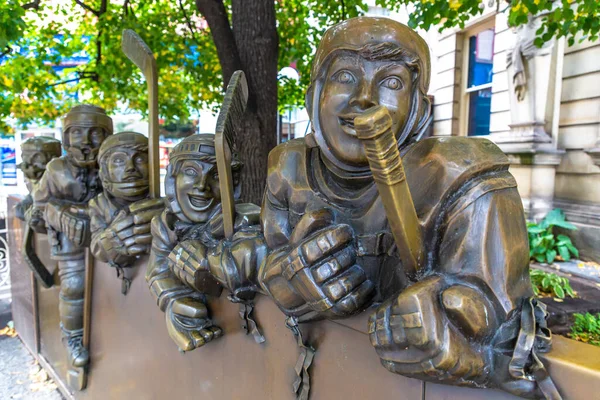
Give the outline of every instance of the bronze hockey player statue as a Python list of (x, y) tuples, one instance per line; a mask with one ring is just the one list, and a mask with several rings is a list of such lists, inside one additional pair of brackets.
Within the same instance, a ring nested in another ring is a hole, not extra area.
[(369, 324), (370, 339), (384, 366), (392, 372), (434, 382), (475, 387), (496, 387), (524, 397), (559, 396), (535, 352), (549, 349), (550, 335), (545, 326), (545, 310), (532, 299), (526, 226), (521, 200), (506, 157), (491, 141), (457, 137), (420, 139), (431, 109), (427, 96), (430, 76), (430, 59), (428, 45), (411, 29), (390, 19), (360, 17), (343, 22), (327, 30), (315, 54), (306, 104), (313, 130), (306, 138), (293, 140), (276, 147), (269, 155), (267, 186), (262, 211), (263, 232), (271, 253), (258, 274), (262, 286), (287, 315), (301, 321), (342, 318), (357, 314), (375, 303), (381, 303), (372, 313)]
[(164, 203), (163, 199), (148, 199), (149, 191), (148, 140), (143, 134), (132, 132), (122, 132), (113, 135), (106, 139), (101, 146), (98, 155), (99, 175), (102, 182), (103, 192), (90, 201), (89, 208), (91, 235), (91, 251), (96, 258), (109, 264), (117, 270), (117, 275), (123, 277), (122, 293), (126, 295), (130, 282), (123, 269), (131, 266), (138, 256), (149, 253), (152, 239), (150, 232), (150, 224), (152, 217), (162, 211)]
[(51, 137), (43, 136), (29, 138), (21, 144), (22, 160), (18, 167), (23, 171), (25, 179), (25, 183), (29, 193), (21, 202), (16, 205), (16, 214), (18, 218), (24, 221), (27, 212), (33, 204), (31, 193), (41, 178), (46, 169), (46, 165), (54, 158), (61, 156), (61, 142)]
[(68, 351), (70, 369), (84, 367), (89, 363), (88, 351), (82, 345), (85, 268), (85, 248), (90, 244), (89, 219), (87, 211), (88, 201), (101, 192), (102, 188), (98, 174), (97, 157), (101, 144), (113, 131), (112, 121), (102, 108), (90, 105), (79, 105), (70, 110), (63, 122), (63, 139), (62, 144), (67, 154), (52, 160), (32, 194), (34, 206), (30, 223), (36, 229), (43, 229), (45, 220), (51, 246), (51, 257), (58, 262), (58, 274), (60, 278), (59, 311), (61, 328), (64, 334), (64, 342)]
[[(219, 175), (217, 171), (214, 138), (213, 134), (196, 134), (183, 139), (171, 152), (165, 180), (165, 190), (167, 198), (167, 209), (152, 220), (152, 246), (146, 279), (160, 309), (165, 312), (168, 333), (181, 351), (191, 351), (223, 335), (221, 328), (213, 324), (207, 308), (207, 295), (219, 296), (224, 287), (230, 291), (230, 300), (243, 303), (252, 299), (256, 291), (256, 275), (258, 267), (266, 255), (266, 247), (260, 233), (260, 208), (251, 204), (236, 204), (235, 234), (231, 240), (225, 240), (224, 233)], [(239, 196), (239, 183), (238, 175), (242, 165), (234, 155), (231, 166), (233, 173), (235, 197)]]

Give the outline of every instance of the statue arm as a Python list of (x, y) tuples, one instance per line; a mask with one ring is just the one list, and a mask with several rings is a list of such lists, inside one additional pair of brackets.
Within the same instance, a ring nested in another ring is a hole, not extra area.
[[(440, 250), (438, 271), (452, 282), (442, 293), (443, 308), (450, 323), (463, 333), (466, 345), (479, 354), (483, 362), (488, 365), (487, 385), (497, 387), (521, 396), (530, 397), (537, 390), (535, 382), (512, 376), (508, 366), (513, 355), (524, 353), (529, 360), (534, 349), (542, 352), (550, 339), (545, 332), (545, 312), (535, 305), (529, 274), (529, 257), (527, 232), (522, 203), (516, 187), (511, 187), (487, 192), (449, 218)], [(522, 330), (536, 332), (536, 338), (532, 349), (521, 348), (515, 336)], [(536, 317), (529, 327), (520, 325), (518, 316), (531, 301)]]
[(33, 203), (29, 214), (30, 218), (29, 223), (32, 228), (38, 232), (44, 233), (46, 229), (45, 215), (46, 207), (52, 196), (54, 190), (54, 186), (50, 177), (51, 173), (52, 172), (46, 171), (42, 176), (38, 184), (34, 186), (31, 195)]
[(160, 309), (164, 312), (171, 298), (193, 294), (193, 290), (182, 283), (173, 273), (169, 267), (168, 257), (171, 252), (176, 246), (178, 239), (174, 232), (168, 227), (167, 220), (167, 211), (163, 211), (160, 215), (155, 216), (152, 220), (151, 225), (151, 232), (153, 237), (149, 260), (146, 273), (146, 280), (153, 295)]
[[(532, 296), (528, 275), (528, 244), (523, 209), (516, 187), (497, 181), (484, 181), (474, 187), (449, 206), (441, 228), (441, 238), (432, 271), (411, 286), (386, 301), (370, 316), (369, 329), (371, 339), (385, 367), (395, 373), (426, 380), (435, 374), (436, 382), (472, 386), (508, 387), (508, 369), (504, 360), (499, 362), (493, 347), (498, 335), (512, 310), (519, 309), (525, 298)], [(522, 379), (517, 385), (525, 394), (529, 389)]]
[(166, 326), (170, 337), (182, 351), (190, 351), (207, 343), (221, 336), (223, 332), (218, 326), (214, 325), (210, 319), (205, 296), (182, 283), (175, 275), (169, 265), (169, 256), (175, 248), (178, 239), (174, 232), (169, 227), (167, 220), (167, 210), (153, 217), (151, 224), (152, 244), (146, 277), (151, 293), (156, 300), (159, 307), (165, 314)]
[[(449, 214), (438, 257), (439, 263), (434, 268), (442, 274), (452, 278), (464, 281), (466, 285), (475, 288), (493, 304), (498, 313), (499, 320), (504, 320), (506, 315), (520, 304), (523, 298), (532, 296), (532, 292), (528, 274), (529, 256), (526, 226), (522, 203), (516, 187), (509, 187), (487, 192), (468, 204), (464, 202), (455, 205), (456, 209)], [(484, 185), (479, 185), (465, 195), (473, 195)]]
[[(94, 257), (104, 262), (108, 262), (109, 258), (107, 253), (102, 245), (102, 240), (101, 238), (104, 231), (108, 225), (104, 218), (102, 210), (102, 205), (100, 205), (102, 195), (99, 195), (90, 201), (89, 205), (90, 225), (91, 236), (90, 249)], [(105, 208), (106, 204), (104, 204)]]

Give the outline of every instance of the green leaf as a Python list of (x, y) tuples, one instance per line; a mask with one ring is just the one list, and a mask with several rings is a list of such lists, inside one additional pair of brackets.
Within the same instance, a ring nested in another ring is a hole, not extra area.
[(569, 243), (570, 244), (566, 244), (566, 246), (573, 255), (577, 258), (579, 258), (579, 252), (578, 250), (573, 244)]
[(567, 295), (569, 295), (571, 298), (575, 298), (576, 296), (571, 286), (568, 283), (564, 285), (564, 289)]
[(537, 259), (535, 260), (541, 263), (544, 263), (546, 259), (544, 254), (537, 254), (535, 256), (534, 254), (534, 258)]
[(558, 251), (560, 255), (564, 261), (569, 261), (571, 257), (568, 249), (566, 246), (558, 246)]
[(557, 255), (557, 254), (556, 250), (552, 250), (554, 249), (550, 250), (546, 253), (546, 260), (548, 264), (551, 264), (555, 259)]
[(570, 238), (569, 237), (565, 235), (559, 234), (557, 237), (558, 240), (557, 245), (564, 245), (568, 243), (572, 243)]
[(536, 225), (536, 226), (529, 227), (528, 229), (527, 229), (529, 233), (537, 234), (542, 233), (546, 230), (545, 229)]
[(556, 286), (552, 289), (554, 289), (555, 296), (561, 299), (564, 299), (565, 295), (565, 293), (562, 287), (558, 286)]

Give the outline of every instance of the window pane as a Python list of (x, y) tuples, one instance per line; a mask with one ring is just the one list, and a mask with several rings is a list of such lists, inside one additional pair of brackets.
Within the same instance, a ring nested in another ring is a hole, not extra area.
[(492, 93), (491, 88), (489, 88), (469, 93), (469, 109), (468, 134), (469, 136), (488, 135), (490, 130), (491, 97)]
[(492, 81), (493, 53), (494, 45), (494, 29), (490, 29), (481, 32), (469, 38), (469, 59), (468, 82), (467, 88), (493, 82)]

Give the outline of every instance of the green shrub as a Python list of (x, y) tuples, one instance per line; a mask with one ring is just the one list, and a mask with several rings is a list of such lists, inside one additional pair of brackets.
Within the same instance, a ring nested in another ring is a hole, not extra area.
[(570, 261), (571, 255), (579, 258), (579, 253), (568, 236), (560, 234), (555, 237), (553, 230), (555, 226), (570, 230), (578, 229), (572, 224), (566, 221), (564, 214), (561, 209), (554, 209), (547, 214), (544, 219), (537, 224), (532, 222), (528, 222), (527, 226), (530, 249), (530, 258), (542, 263), (551, 263), (556, 259), (558, 255), (565, 261)]
[(571, 329), (570, 337), (576, 340), (598, 346), (600, 346), (600, 314), (594, 315), (587, 313), (584, 315), (576, 313), (574, 315), (574, 322)]
[(530, 274), (532, 286), (535, 295), (539, 296), (540, 294), (555, 297), (562, 299), (567, 295), (573, 298), (576, 297), (575, 293), (570, 285), (569, 278), (561, 277), (555, 274), (536, 269), (530, 269)]

